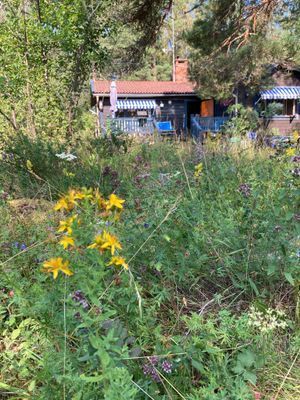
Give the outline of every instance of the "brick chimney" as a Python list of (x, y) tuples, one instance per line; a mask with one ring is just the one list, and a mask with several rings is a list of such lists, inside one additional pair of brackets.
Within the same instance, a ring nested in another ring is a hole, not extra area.
[(188, 60), (186, 59), (182, 59), (178, 57), (177, 57), (175, 61), (175, 69), (173, 72), (173, 81), (176, 82), (181, 83), (185, 83), (190, 82), (188, 68)]

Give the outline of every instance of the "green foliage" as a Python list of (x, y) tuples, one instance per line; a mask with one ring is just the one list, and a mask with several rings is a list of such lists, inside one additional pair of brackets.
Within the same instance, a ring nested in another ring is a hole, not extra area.
[[(271, 149), (243, 148), (241, 144), (215, 141), (205, 144), (202, 166), (195, 176), (195, 166), (200, 163), (191, 144), (159, 143), (128, 143), (127, 153), (122, 147), (112, 155), (103, 148), (102, 139), (70, 145), (69, 152), (79, 157), (71, 162), (55, 157), (56, 152), (67, 151), (63, 145), (52, 147), (45, 141), (21, 141), (17, 140), (13, 159), (8, 158), (1, 169), (1, 193), (8, 193), (1, 199), (0, 214), (3, 224), (0, 232), (1, 260), (0, 296), (1, 368), (0, 392), (4, 397), (8, 391), (15, 397), (56, 400), (63, 397), (84, 400), (120, 398), (142, 400), (148, 395), (157, 400), (178, 399), (253, 400), (253, 383), (258, 391), (273, 395), (279, 387), (277, 375), (285, 376), (298, 351), (299, 336), (295, 325), (299, 291), (297, 201), (299, 190), (296, 178), (292, 173), (293, 163), (287, 154), (278, 155)], [(126, 200), (121, 220), (115, 221), (112, 215), (99, 212), (89, 198), (80, 199), (71, 213), (76, 214), (81, 221), (72, 225), (75, 246), (63, 250), (57, 228), (67, 215), (54, 213), (48, 185), (50, 181), (52, 199), (71, 189), (82, 186), (99, 188), (105, 198), (113, 191)], [(108, 230), (120, 239), (129, 270), (108, 266), (110, 254), (87, 248), (103, 230)], [(41, 271), (44, 261), (59, 256), (70, 262), (69, 267), (74, 274), (66, 279), (60, 271), (56, 281)], [(295, 362), (290, 381), (284, 385), (282, 399), (297, 398), (297, 388), (293, 383), (297, 378), (300, 366)], [(273, 324), (266, 333), (259, 314), (253, 312), (253, 307), (271, 319), (284, 309), (286, 325)], [(66, 167), (75, 177), (67, 176), (62, 172)], [(15, 197), (23, 197), (21, 206)], [(117, 174), (118, 184), (113, 189)]]
[[(177, 0), (173, 2), (172, 7), (166, 18), (165, 22), (162, 26), (155, 44), (147, 49), (139, 65), (134, 72), (129, 75), (129, 79), (146, 80), (152, 80), (167, 81), (172, 80), (173, 49), (175, 56), (183, 58), (189, 57), (190, 49), (184, 37), (184, 32), (191, 28), (193, 23), (193, 15), (189, 11), (193, 6), (193, 1)], [(174, 34), (173, 31), (173, 25), (174, 27)]]
[[(103, 170), (105, 167), (103, 160), (126, 152), (130, 142), (130, 138), (119, 132), (111, 132), (108, 136), (94, 139), (87, 141), (79, 141), (75, 138), (72, 142), (61, 141), (54, 142), (42, 137), (35, 139), (31, 139), (27, 135), (19, 134), (7, 139), (3, 147), (0, 163), (2, 171), (6, 171), (7, 175), (3, 174), (0, 179), (5, 187), (17, 192), (20, 190), (29, 197), (35, 194), (37, 189), (42, 182), (45, 185), (42, 191), (42, 195), (50, 199), (65, 191), (71, 186), (98, 186), (100, 180), (102, 186), (108, 186), (108, 190), (113, 189), (117, 182), (117, 176), (111, 186), (109, 183), (109, 176), (103, 176)], [(72, 160), (65, 159), (57, 156), (64, 153), (71, 154), (76, 157)], [(31, 170), (28, 170), (28, 160), (31, 164)]]
[(193, 26), (185, 35), (188, 43), (193, 49), (191, 53), (192, 63), (192, 76), (199, 85), (199, 90), (202, 97), (213, 97), (217, 99), (231, 98), (233, 93), (238, 94), (243, 99), (245, 94), (254, 94), (261, 87), (270, 84), (265, 78), (267, 65), (293, 63), (298, 62), (295, 50), (295, 41), (299, 41), (299, 32), (297, 23), (292, 22), (291, 15), (299, 15), (299, 6), (294, 6), (293, 2), (279, 2), (271, 0), (265, 2), (257, 1), (240, 1), (236, 2), (220, 0), (211, 0), (199, 3)]
[[(88, 83), (91, 73), (100, 70), (107, 75), (113, 74), (113, 64), (117, 58), (124, 65), (125, 61), (129, 66), (128, 70), (134, 70), (145, 48), (155, 40), (159, 28), (167, 13), (168, 0), (152, 0), (150, 8), (147, 0), (141, 2), (136, 0), (125, 1), (105, 0), (96, 3), (92, 0), (82, 0), (51, 2), (43, 0), (35, 1), (7, 0), (1, 7), (0, 40), (0, 115), (2, 122), (0, 131), (1, 137), (18, 132), (24, 132), (32, 137), (41, 136), (58, 138), (74, 135), (75, 128), (81, 122), (82, 112), (82, 99), (87, 99)], [(124, 30), (128, 33), (123, 44), (119, 39)]]
[(250, 131), (255, 131), (258, 125), (258, 113), (251, 108), (246, 108), (241, 105), (242, 104), (233, 105), (228, 108), (227, 113), (231, 116), (230, 120), (225, 123), (224, 128), (224, 132), (232, 136), (244, 136)]

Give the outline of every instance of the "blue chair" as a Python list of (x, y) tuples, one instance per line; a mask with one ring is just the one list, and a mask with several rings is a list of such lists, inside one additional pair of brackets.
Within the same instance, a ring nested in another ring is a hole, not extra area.
[(172, 125), (171, 121), (163, 121), (159, 122), (156, 122), (155, 125), (158, 132), (161, 136), (176, 136), (176, 131), (172, 126)]

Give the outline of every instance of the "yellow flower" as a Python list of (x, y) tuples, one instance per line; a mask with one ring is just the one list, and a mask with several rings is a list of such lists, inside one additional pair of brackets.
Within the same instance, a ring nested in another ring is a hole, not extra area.
[(73, 272), (68, 268), (69, 264), (69, 261), (62, 262), (64, 260), (60, 257), (56, 258), (53, 258), (45, 262), (44, 261), (43, 268), (44, 266), (43, 272), (49, 273), (53, 273), (53, 278), (56, 279), (58, 275), (59, 270), (60, 271), (69, 276), (73, 275)]
[(109, 197), (108, 201), (106, 203), (106, 208), (107, 210), (111, 210), (112, 208), (116, 208), (120, 210), (123, 209), (123, 205), (122, 204), (126, 201), (113, 194), (112, 193)]
[(113, 265), (118, 266), (123, 266), (124, 268), (128, 270), (128, 268), (129, 268), (127, 263), (126, 262), (125, 258), (117, 256), (113, 256), (115, 257), (112, 257), (110, 261), (107, 265), (109, 266)]
[(122, 249), (122, 247), (118, 240), (116, 236), (109, 234), (111, 233), (105, 232), (103, 234), (103, 239), (104, 243), (101, 245), (101, 249), (103, 250), (110, 249), (112, 255), (114, 255), (116, 249)]
[(56, 204), (54, 208), (55, 211), (63, 210), (64, 209), (68, 211), (69, 209), (69, 204), (66, 198), (64, 197), (60, 199), (59, 200)]
[(77, 215), (71, 217), (66, 219), (67, 220), (60, 221), (60, 225), (58, 231), (56, 232), (60, 233), (62, 232), (66, 232), (70, 235), (72, 234), (73, 230), (72, 231), (72, 226), (73, 222), (77, 219)]
[(116, 249), (122, 249), (122, 247), (117, 238), (109, 233), (105, 231), (104, 230), (103, 234), (99, 235), (96, 236), (94, 241), (95, 242), (90, 245), (87, 247), (93, 249), (97, 249), (101, 252), (110, 249), (112, 255), (114, 255)]
[(31, 161), (29, 160), (26, 161), (26, 166), (29, 171), (32, 171), (33, 169), (33, 165)]
[(195, 170), (194, 175), (197, 179), (200, 176), (203, 170), (203, 165), (204, 164), (200, 163), (199, 164), (195, 166)]
[(92, 199), (93, 197), (93, 193), (92, 189), (83, 188), (82, 191), (75, 191), (74, 194), (75, 198), (79, 200), (88, 199)]
[(286, 155), (290, 157), (294, 156), (296, 153), (296, 149), (294, 148), (288, 148), (286, 151)]
[(82, 192), (71, 189), (65, 196), (61, 197), (57, 203), (54, 208), (55, 211), (63, 210), (70, 211), (77, 205), (77, 201), (75, 200), (81, 200), (85, 198), (88, 195)]
[(88, 248), (93, 249), (97, 248), (100, 252), (101, 250), (102, 252), (101, 247), (104, 243), (103, 236), (104, 235), (97, 235), (94, 240), (94, 244), (93, 242), (92, 244), (88, 246)]
[(80, 200), (81, 199), (80, 196), (80, 192), (78, 192), (74, 190), (70, 190), (67, 195), (67, 198), (69, 202), (70, 203), (74, 205), (78, 205), (77, 204), (76, 200)]
[(75, 193), (74, 191), (70, 191), (68, 194), (60, 198), (56, 204), (54, 208), (55, 211), (63, 210), (70, 211), (74, 208), (76, 204)]
[(75, 244), (74, 239), (72, 237), (68, 236), (63, 236), (63, 237), (60, 241), (59, 243), (65, 248), (63, 249), (68, 249), (69, 246), (74, 246)]
[(104, 199), (98, 189), (96, 189), (94, 194), (94, 198), (95, 202), (99, 208), (100, 209), (106, 209), (106, 203)]

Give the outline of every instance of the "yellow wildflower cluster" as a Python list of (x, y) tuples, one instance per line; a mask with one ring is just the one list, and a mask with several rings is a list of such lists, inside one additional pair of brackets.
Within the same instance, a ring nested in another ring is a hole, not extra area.
[(71, 235), (73, 231), (72, 226), (72, 225), (76, 219), (77, 221), (77, 215), (73, 215), (75, 216), (70, 217), (63, 221), (60, 221), (60, 225), (57, 233), (66, 232)]
[(90, 249), (97, 249), (101, 254), (105, 252), (105, 251), (109, 251), (113, 257), (112, 257), (110, 261), (107, 265), (123, 266), (126, 269), (128, 269), (128, 265), (126, 264), (126, 260), (123, 258), (118, 256), (114, 256), (115, 253), (117, 249), (121, 250), (123, 248), (122, 247), (117, 237), (113, 235), (106, 231), (105, 231), (101, 234), (96, 236), (93, 243), (87, 247)]
[[(74, 211), (75, 207), (80, 206), (81, 210), (79, 212), (83, 215), (82, 211), (89, 204), (96, 208), (96, 212), (100, 213), (100, 217), (105, 220), (110, 217), (115, 220), (119, 219), (120, 214), (123, 209), (123, 205), (125, 201), (114, 194), (110, 195), (106, 201), (97, 188), (96, 190), (83, 188), (82, 190), (71, 190), (64, 196), (60, 198), (54, 208), (57, 211), (61, 211), (70, 212)], [(119, 250), (123, 249), (117, 237), (105, 230), (102, 233), (96, 236), (92, 244), (86, 245), (88, 249), (96, 249), (104, 256), (110, 254), (110, 260), (106, 266), (116, 265), (128, 269), (128, 265), (123, 257), (114, 254)], [(81, 225), (81, 221), (78, 217), (78, 213), (59, 222), (58, 233), (64, 233), (58, 242), (65, 250), (74, 249), (76, 245), (74, 235), (74, 227)], [(43, 272), (52, 273), (55, 280), (59, 271), (69, 276), (74, 274), (69, 268), (69, 261), (65, 261), (60, 257), (56, 258), (52, 258), (43, 264)], [(83, 250), (81, 245), (80, 253)], [(84, 202), (80, 204), (83, 200)]]
[(57, 258), (52, 258), (44, 263), (43, 266), (44, 267), (43, 272), (49, 273), (53, 273), (53, 278), (56, 279), (58, 275), (59, 270), (60, 271), (69, 276), (73, 275), (73, 272), (68, 268), (69, 264), (69, 261), (62, 262), (64, 260), (60, 257)]
[(91, 190), (92, 189), (87, 189), (85, 188), (81, 191), (73, 190), (69, 190), (69, 192), (64, 196), (60, 198), (54, 208), (55, 211), (61, 211), (65, 210), (65, 211), (69, 212), (73, 210), (75, 206), (77, 206), (79, 201), (86, 199), (90, 199), (93, 198), (93, 194)]
[(291, 148), (293, 147), (289, 148), (286, 150), (286, 155), (290, 157), (291, 157), (295, 156), (296, 152), (296, 148)]
[(195, 166), (194, 176), (197, 180), (199, 178), (202, 173), (203, 169), (203, 165), (201, 162)]
[(125, 200), (123, 200), (116, 195), (112, 193), (106, 201), (101, 194), (97, 188), (96, 190), (83, 188), (81, 191), (75, 190), (71, 190), (64, 196), (59, 199), (54, 208), (55, 211), (65, 211), (69, 212), (73, 210), (75, 206), (79, 205), (79, 202), (83, 200), (87, 200), (95, 204), (102, 210), (107, 212), (118, 211), (118, 212), (122, 211)]

